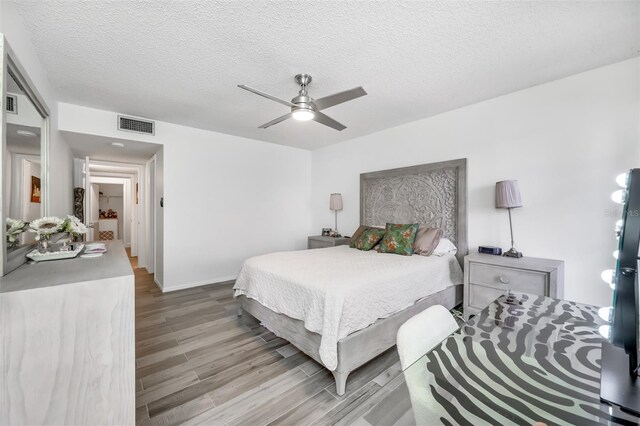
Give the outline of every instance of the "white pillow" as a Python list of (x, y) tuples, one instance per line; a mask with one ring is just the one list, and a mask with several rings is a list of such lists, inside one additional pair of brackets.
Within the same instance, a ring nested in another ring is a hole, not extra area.
[(449, 254), (455, 255), (457, 253), (457, 249), (455, 245), (447, 238), (441, 238), (439, 243), (433, 251), (432, 255), (439, 256), (443, 256)]

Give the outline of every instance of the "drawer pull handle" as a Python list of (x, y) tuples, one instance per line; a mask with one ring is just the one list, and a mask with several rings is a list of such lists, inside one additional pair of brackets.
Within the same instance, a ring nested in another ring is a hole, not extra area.
[(504, 284), (509, 284), (510, 281), (508, 277), (504, 275), (500, 275), (502, 276), (499, 276), (499, 281)]

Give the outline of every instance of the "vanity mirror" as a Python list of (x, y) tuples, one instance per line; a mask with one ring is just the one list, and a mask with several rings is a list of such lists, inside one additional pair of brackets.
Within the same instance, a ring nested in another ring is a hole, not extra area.
[(5, 40), (2, 37), (2, 78), (1, 82), (3, 99), (2, 130), (2, 200), (2, 219), (5, 224), (3, 228), (2, 276), (26, 262), (26, 255), (35, 245), (34, 235), (29, 232), (19, 232), (21, 228), (25, 228), (30, 221), (48, 215), (48, 166), (49, 110), (26, 73)]

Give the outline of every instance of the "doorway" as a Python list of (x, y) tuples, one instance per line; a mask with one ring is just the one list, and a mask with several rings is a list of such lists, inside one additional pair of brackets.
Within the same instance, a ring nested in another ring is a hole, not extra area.
[(163, 215), (157, 201), (162, 190), (156, 187), (158, 182), (162, 182), (162, 168), (158, 169), (157, 163), (162, 164), (163, 145), (63, 131), (62, 132), (74, 155), (74, 186), (76, 193), (76, 209), (90, 228), (87, 240), (121, 240), (130, 250), (130, 256), (135, 257), (137, 268), (145, 268), (151, 273), (156, 273), (160, 288), (162, 263), (156, 259), (162, 255), (162, 240), (155, 235), (163, 230), (156, 217)]
[(98, 241), (120, 240), (124, 242), (125, 247), (131, 247), (133, 238), (131, 222), (132, 222), (131, 214), (132, 208), (130, 205), (131, 200), (129, 196), (125, 194), (125, 186), (129, 186), (126, 178), (109, 178), (106, 184), (104, 178), (97, 176), (92, 176), (90, 188), (91, 203), (90, 220), (94, 232), (93, 240)]
[(146, 265), (146, 204), (140, 196), (146, 191), (144, 186), (145, 172), (143, 165), (93, 160), (88, 156), (84, 161), (78, 159), (76, 163), (81, 163), (84, 168), (84, 177), (82, 185), (85, 191), (84, 203), (85, 221), (90, 230), (87, 240), (101, 241), (118, 240), (122, 241), (125, 247), (130, 248), (131, 256), (139, 257), (138, 262), (141, 267)]

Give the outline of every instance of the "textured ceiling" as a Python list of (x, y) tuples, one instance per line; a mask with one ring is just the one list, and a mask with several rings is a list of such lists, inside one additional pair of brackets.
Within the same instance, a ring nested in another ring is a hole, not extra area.
[[(88, 1), (21, 1), (16, 4), (49, 77), (63, 101), (267, 141), (306, 148), (316, 148), (380, 130), (639, 55), (640, 2), (634, 1), (503, 1), (499, 2), (409, 1), (270, 2), (260, 1)], [(298, 91), (292, 76), (301, 72), (309, 73), (315, 78), (308, 90), (316, 98), (361, 85), (370, 95), (323, 111), (349, 127), (341, 133), (316, 123), (290, 120), (265, 130), (256, 127), (289, 111), (286, 107), (235, 87), (242, 83), (290, 100)]]

